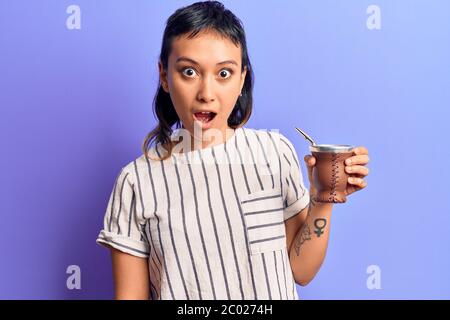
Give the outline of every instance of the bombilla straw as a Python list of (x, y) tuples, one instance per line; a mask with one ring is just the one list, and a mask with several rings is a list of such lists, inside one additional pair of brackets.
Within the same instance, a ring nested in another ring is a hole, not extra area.
[(312, 138), (310, 136), (300, 129), (296, 127), (295, 128), (306, 140), (310, 141), (312, 146), (316, 145), (316, 144)]

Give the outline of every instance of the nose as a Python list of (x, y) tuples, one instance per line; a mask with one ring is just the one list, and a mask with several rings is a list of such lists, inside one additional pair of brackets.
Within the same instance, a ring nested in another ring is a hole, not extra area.
[(215, 100), (214, 94), (214, 90), (212, 80), (208, 77), (204, 77), (200, 84), (200, 87), (198, 91), (197, 98), (199, 100), (207, 103), (212, 102)]

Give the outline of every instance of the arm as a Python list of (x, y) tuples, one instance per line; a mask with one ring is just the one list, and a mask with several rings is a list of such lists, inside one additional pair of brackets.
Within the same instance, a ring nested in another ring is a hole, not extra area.
[(307, 215), (302, 214), (304, 222), (300, 226), (295, 233), (294, 239), (292, 243), (289, 247), (290, 264), (292, 269), (295, 281), (300, 285), (305, 286), (312, 280), (319, 270), (324, 260), (327, 248), (329, 236), (331, 212), (333, 204), (329, 203), (318, 203), (312, 200), (307, 208)]
[(115, 300), (149, 300), (149, 284), (148, 263), (146, 258), (142, 258), (131, 255), (110, 247), (111, 249), (111, 254), (113, 270), (113, 274), (115, 287)]
[[(332, 203), (318, 203), (313, 200), (316, 190), (314, 183), (313, 171), (316, 161), (315, 157), (307, 154), (304, 159), (308, 169), (308, 177), (310, 184), (310, 203), (307, 209), (307, 213), (303, 210), (299, 213), (299, 217), (294, 218), (292, 222), (288, 220), (286, 224), (289, 258), (295, 281), (300, 285), (305, 286), (312, 280), (319, 270), (324, 260), (328, 244), (330, 227), (330, 222), (333, 205)], [(365, 166), (369, 161), (367, 148), (361, 146), (353, 149), (353, 156), (345, 160), (345, 170), (350, 175), (346, 189), (347, 196), (366, 187), (367, 183), (363, 178), (368, 175), (369, 171)]]

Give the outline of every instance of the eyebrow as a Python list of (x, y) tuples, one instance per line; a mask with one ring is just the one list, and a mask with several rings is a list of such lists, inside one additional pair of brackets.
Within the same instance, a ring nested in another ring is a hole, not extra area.
[[(176, 61), (176, 63), (183, 61), (191, 62), (192, 63), (198, 66), (199, 66), (199, 63), (192, 59), (184, 56), (180, 56)], [(218, 63), (215, 65), (233, 64), (237, 66), (238, 66), (237, 62), (233, 60), (227, 60)]]

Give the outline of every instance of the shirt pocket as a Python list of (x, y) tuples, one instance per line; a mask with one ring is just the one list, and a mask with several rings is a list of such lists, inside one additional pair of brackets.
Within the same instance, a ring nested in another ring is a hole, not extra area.
[(240, 202), (243, 212), (246, 228), (248, 244), (251, 254), (256, 254), (278, 250), (286, 248), (286, 241), (285, 228), (283, 216), (283, 204), (281, 192), (275, 188), (270, 190), (264, 190), (244, 195), (240, 197)]

